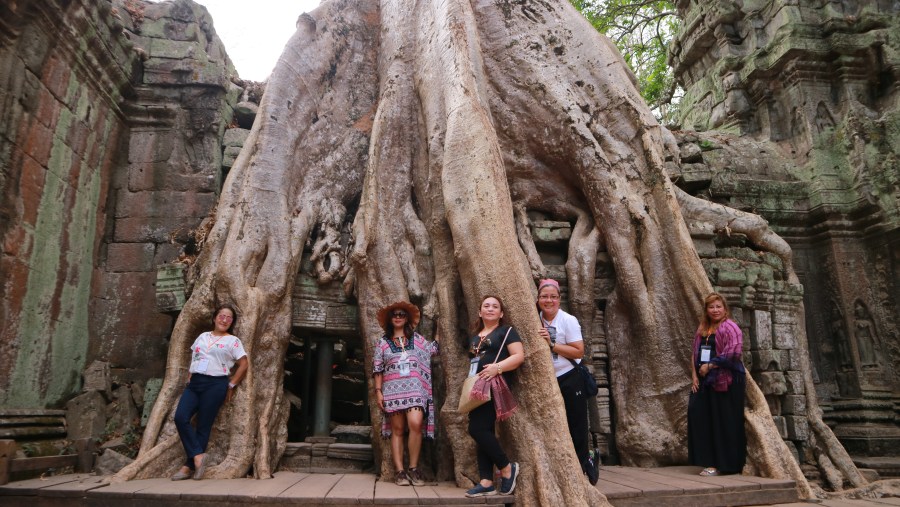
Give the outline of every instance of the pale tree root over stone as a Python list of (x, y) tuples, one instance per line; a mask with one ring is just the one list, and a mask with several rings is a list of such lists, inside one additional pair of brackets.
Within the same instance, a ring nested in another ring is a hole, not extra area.
[[(205, 328), (215, 303), (234, 302), (241, 317), (237, 329), (251, 357), (251, 370), (235, 401), (221, 413), (212, 440), (213, 477), (271, 476), (285, 445), (286, 402), (282, 394), (283, 358), (290, 334), (291, 294), (304, 245), (312, 245), (316, 275), (321, 282), (343, 278), (345, 290), (357, 290), (368, 372), (372, 365), (372, 348), (381, 335), (374, 313), (387, 303), (407, 298), (424, 308), (422, 332), (441, 334), (446, 393), (439, 420), (452, 452), (452, 465), (438, 466), (464, 487), (477, 480), (473, 444), (456, 406), (468, 363), (464, 338), (484, 294), (502, 295), (507, 315), (522, 336), (527, 358), (511, 386), (520, 403), (519, 413), (499, 425), (505, 450), (523, 469), (516, 496), (522, 505), (608, 505), (606, 498), (583, 477), (561, 414), (564, 409), (545, 342), (539, 338), (533, 277), (545, 273), (525, 231), (526, 209), (575, 222), (567, 265), (574, 313), (589, 325), (592, 313), (593, 272), (599, 248), (605, 247), (616, 274), (616, 287), (606, 311), (614, 400), (619, 403), (617, 445), (626, 464), (653, 466), (684, 462), (690, 337), (709, 286), (663, 166), (666, 153), (674, 151), (674, 137), (657, 123), (639, 95), (621, 58), (568, 2), (485, 0), (331, 0), (298, 21), (298, 28), (269, 81), (256, 124), (227, 181), (210, 238), (199, 260), (202, 275), (173, 333), (166, 379), (136, 463), (118, 475), (121, 479), (165, 475), (184, 459), (155, 450), (172, 434), (170, 418), (185, 380), (189, 343)], [(340, 246), (337, 233), (353, 220), (349, 252)], [(385, 448), (375, 458), (387, 480), (393, 471)], [(382, 414), (370, 408), (376, 432)]]

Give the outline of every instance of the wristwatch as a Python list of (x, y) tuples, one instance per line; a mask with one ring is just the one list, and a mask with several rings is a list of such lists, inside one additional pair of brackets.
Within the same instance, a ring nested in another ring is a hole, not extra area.
[(229, 382), (228, 387), (229, 385), (229, 389), (234, 389), (236, 386), (236, 384), (232, 383)]

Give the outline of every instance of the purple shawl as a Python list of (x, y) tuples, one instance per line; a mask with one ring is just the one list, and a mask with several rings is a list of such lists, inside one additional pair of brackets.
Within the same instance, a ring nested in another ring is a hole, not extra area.
[[(716, 392), (726, 392), (732, 383), (734, 374), (744, 375), (745, 371), (742, 361), (742, 346), (743, 338), (741, 330), (735, 322), (730, 319), (726, 319), (718, 327), (715, 334), (716, 338), (716, 356), (710, 362), (718, 367), (710, 370), (702, 381), (703, 385), (711, 386)], [(692, 367), (696, 368), (700, 348), (701, 334), (699, 327), (693, 339)]]

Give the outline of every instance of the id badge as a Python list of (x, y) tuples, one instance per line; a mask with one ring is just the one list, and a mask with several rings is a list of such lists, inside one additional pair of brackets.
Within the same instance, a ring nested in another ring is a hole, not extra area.
[(471, 377), (477, 374), (478, 364), (479, 364), (479, 360), (478, 358), (474, 358), (470, 360), (470, 367), (468, 376)]
[(197, 361), (197, 365), (195, 369), (197, 373), (206, 373), (209, 364), (209, 360), (210, 359), (207, 358)]
[(706, 363), (710, 362), (711, 358), (711, 346), (701, 346), (700, 355), (700, 363)]
[(399, 375), (403, 377), (408, 377), (410, 374), (410, 361), (407, 359), (401, 359), (398, 364), (399, 368)]

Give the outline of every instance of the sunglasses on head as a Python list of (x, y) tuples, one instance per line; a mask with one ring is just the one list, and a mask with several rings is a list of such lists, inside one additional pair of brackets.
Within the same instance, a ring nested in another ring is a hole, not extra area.
[(405, 318), (407, 317), (407, 313), (405, 312), (394, 312), (392, 315), (393, 318)]

